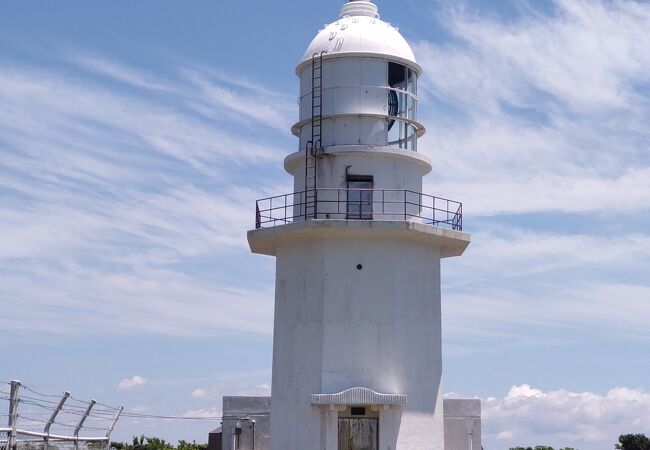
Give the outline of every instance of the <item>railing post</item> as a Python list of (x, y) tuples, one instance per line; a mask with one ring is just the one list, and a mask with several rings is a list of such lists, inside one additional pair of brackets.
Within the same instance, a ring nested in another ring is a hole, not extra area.
[(407, 218), (407, 192), (408, 191), (404, 190), (404, 219), (406, 222)]
[(433, 205), (432, 212), (432, 225), (435, 226), (436, 224), (436, 198), (434, 195), (432, 198), (432, 207)]
[(286, 225), (287, 221), (287, 214), (288, 196), (289, 194), (285, 194), (284, 199), (284, 222)]
[(257, 229), (261, 228), (261, 220), (259, 207), (259, 203), (257, 202), (256, 202), (256, 220), (255, 224), (256, 228)]
[(48, 450), (49, 444), (49, 431), (51, 426), (54, 422), (57, 416), (62, 409), (64, 404), (69, 397), (70, 393), (66, 391), (56, 407), (46, 424), (44, 428), (44, 432), (46, 435), (44, 438), (44, 444), (45, 450)]
[(10, 384), (11, 386), (10, 393), (9, 414), (8, 425), (10, 429), (8, 439), (8, 443), (7, 450), (14, 450), (16, 447), (16, 441), (17, 435), (16, 431), (17, 427), (18, 410), (19, 396), (19, 389), (21, 385), (20, 381), (12, 380)]

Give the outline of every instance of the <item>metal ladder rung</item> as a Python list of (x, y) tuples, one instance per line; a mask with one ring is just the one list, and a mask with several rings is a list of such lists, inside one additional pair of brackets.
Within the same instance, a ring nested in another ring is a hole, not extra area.
[(321, 146), (322, 118), (323, 102), (322, 97), (323, 79), (322, 81), (323, 65), (323, 56), (324, 52), (312, 56), (312, 67), (311, 108), (312, 115), (311, 120), (311, 139), (307, 144), (306, 148), (305, 175), (305, 201), (304, 210), (305, 220), (317, 217), (318, 210), (317, 205), (317, 182), (318, 160), (322, 151)]

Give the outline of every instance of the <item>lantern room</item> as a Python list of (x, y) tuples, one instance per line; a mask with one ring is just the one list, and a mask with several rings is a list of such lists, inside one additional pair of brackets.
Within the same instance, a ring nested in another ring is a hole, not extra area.
[[(350, 1), (343, 6), (339, 19), (323, 28), (310, 44), (296, 70), (300, 79), (299, 120), (292, 128), (293, 133), (300, 138), (300, 148), (304, 149), (318, 139), (322, 148), (355, 145), (392, 147), (417, 151), (417, 138), (424, 134), (425, 129), (417, 120), (417, 80), (421, 72), (410, 47), (395, 27), (379, 18), (377, 6), (367, 0)], [(319, 125), (314, 133), (314, 121)]]

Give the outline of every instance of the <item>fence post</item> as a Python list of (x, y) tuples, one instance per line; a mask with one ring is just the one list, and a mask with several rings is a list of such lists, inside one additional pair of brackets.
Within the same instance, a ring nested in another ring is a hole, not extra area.
[(64, 392), (62, 397), (49, 419), (44, 428), (44, 432), (46, 435), (44, 438), (44, 444), (45, 450), (48, 450), (49, 444), (49, 431), (51, 426), (54, 422), (58, 414), (61, 410), (66, 400), (69, 398), (70, 394), (68, 391)]
[(111, 449), (110, 448), (110, 436), (122, 412), (124, 408), (123, 406), (120, 406), (112, 421), (110, 426), (107, 431), (106, 435), (107, 441), (107, 450)]
[(10, 429), (8, 439), (8, 443), (7, 450), (14, 450), (17, 446), (16, 437), (17, 439), (17, 423), (18, 413), (19, 393), (19, 389), (21, 385), (20, 381), (12, 380), (11, 382), (9, 412), (9, 418), (8, 425)]
[(75, 441), (74, 440), (75, 449), (78, 450), (78, 443), (79, 439), (78, 436), (83, 424), (90, 413), (93, 407), (96, 403), (96, 401), (95, 400), (91, 400), (88, 406), (76, 427), (74, 431), (74, 435)]

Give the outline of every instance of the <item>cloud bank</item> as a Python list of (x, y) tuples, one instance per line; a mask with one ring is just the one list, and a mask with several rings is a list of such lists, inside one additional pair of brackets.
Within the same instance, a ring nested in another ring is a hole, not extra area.
[(574, 392), (564, 389), (552, 391), (545, 391), (523, 384), (512, 387), (504, 398), (491, 397), (483, 401), (484, 433), (488, 439), (496, 437), (499, 447), (538, 445), (568, 446), (580, 448), (613, 448), (620, 434), (646, 432), (650, 427), (650, 393), (641, 388), (635, 389), (621, 387), (612, 389), (603, 395), (589, 392)]

